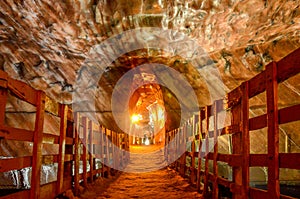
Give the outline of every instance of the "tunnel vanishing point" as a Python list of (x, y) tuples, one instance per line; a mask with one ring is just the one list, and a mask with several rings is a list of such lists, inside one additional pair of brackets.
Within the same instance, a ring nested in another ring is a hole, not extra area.
[(113, 198), (145, 198), (262, 199), (289, 199), (300, 198), (300, 0), (55, 0), (0, 0), (0, 199), (44, 199), (55, 198), (88, 199)]

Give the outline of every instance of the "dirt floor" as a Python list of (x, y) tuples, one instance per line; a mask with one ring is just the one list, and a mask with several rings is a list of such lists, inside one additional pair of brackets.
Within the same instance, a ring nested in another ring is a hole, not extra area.
[(162, 199), (166, 198), (170, 199), (195, 198), (201, 198), (201, 194), (197, 193), (195, 187), (190, 186), (188, 182), (172, 170), (166, 167), (162, 168), (165, 164), (163, 150), (158, 147), (160, 146), (147, 146), (143, 147), (139, 146), (131, 146), (130, 150), (131, 154), (130, 163), (127, 167), (125, 172), (120, 173), (107, 179), (98, 179), (95, 183), (91, 184), (85, 192), (79, 198), (86, 199), (114, 198), (118, 199), (125, 198), (158, 198)]

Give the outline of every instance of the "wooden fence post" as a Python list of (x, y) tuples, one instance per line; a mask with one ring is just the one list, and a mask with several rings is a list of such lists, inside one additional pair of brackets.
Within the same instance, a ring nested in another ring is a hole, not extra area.
[(104, 136), (105, 136), (104, 134), (104, 130), (102, 126), (100, 125), (99, 124), (100, 140), (100, 151), (101, 167), (101, 177), (105, 176), (104, 175), (104, 167), (105, 165), (104, 162), (105, 164), (104, 160), (105, 162), (104, 157), (104, 152), (105, 148), (103, 147), (105, 147)]
[[(237, 187), (241, 187), (242, 185), (242, 167), (240, 166), (233, 166), (232, 169), (232, 176), (234, 184), (233, 185), (235, 186), (231, 186), (230, 189), (233, 193), (233, 199), (240, 199), (241, 197), (240, 189)], [(242, 135), (240, 131), (239, 132), (232, 134), (232, 154), (238, 154), (238, 155), (242, 154), (242, 146), (241, 148), (242, 142)], [(233, 106), (231, 111), (232, 113), (232, 118), (231, 124), (240, 126), (241, 120), (241, 103), (235, 105)]]
[(243, 159), (242, 166), (242, 186), (243, 186), (241, 194), (243, 198), (249, 198), (249, 181), (250, 179), (249, 174), (249, 170), (250, 146), (249, 125), (249, 86), (248, 82), (244, 82), (242, 85), (242, 92), (241, 109), (242, 139), (242, 151), (243, 151), (242, 155)]
[(184, 152), (181, 157), (181, 169), (180, 174), (183, 176), (185, 176), (186, 168), (186, 129), (187, 131), (186, 126), (186, 124), (184, 124), (182, 131), (182, 141), (181, 145), (182, 149)]
[(90, 182), (93, 182), (94, 170), (94, 154), (93, 139), (94, 139), (93, 136), (94, 132), (93, 134), (93, 123), (91, 119), (89, 122), (89, 149), (90, 157), (89, 161), (90, 167)]
[(79, 132), (80, 130), (79, 113), (75, 112), (77, 113), (74, 113), (74, 126), (73, 131), (74, 139), (74, 160), (74, 183), (75, 195), (78, 195), (79, 193), (79, 175), (80, 157), (80, 150)]
[(8, 95), (7, 88), (7, 78), (8, 78), (7, 74), (1, 71), (0, 72), (0, 125), (3, 125), (5, 120), (5, 115), (7, 99), (7, 93)]
[(209, 158), (208, 160), (209, 152), (209, 116), (210, 116), (209, 112), (209, 108), (207, 105), (205, 108), (206, 127), (205, 131), (206, 135), (205, 140), (205, 154), (206, 152), (205, 163), (204, 180), (204, 186), (203, 193), (204, 197), (207, 197), (208, 195), (208, 187), (209, 169)]
[(200, 110), (199, 115), (199, 139), (198, 158), (198, 162), (197, 179), (197, 190), (199, 193), (201, 186), (201, 171), (202, 155), (201, 157), (202, 149), (202, 136), (203, 128), (202, 124), (203, 116), (203, 112), (204, 111)]
[(192, 184), (196, 183), (195, 182), (195, 140), (193, 140), (191, 144), (191, 153), (192, 151), (191, 156), (191, 162), (190, 169), (191, 167), (190, 179)]
[(42, 149), (43, 129), (44, 121), (45, 101), (45, 93), (41, 91), (37, 91), (37, 95), (36, 114), (35, 126), (34, 135), (33, 141), (34, 141), (33, 145), (32, 160), (32, 168), (31, 183), (30, 198), (34, 198), (36, 199), (40, 198), (40, 179), (41, 175), (42, 157)]
[(278, 113), (278, 93), (277, 70), (277, 66), (276, 62), (272, 62), (274, 63), (270, 65), (266, 69), (266, 83), (267, 105), (267, 116), (268, 138), (268, 193), (270, 198), (275, 199), (280, 199), (279, 172), (279, 136)]
[(86, 187), (87, 187), (87, 155), (88, 157), (87, 144), (88, 142), (87, 141), (88, 131), (87, 126), (88, 128), (87, 123), (87, 119), (86, 117), (82, 117), (83, 134), (83, 140), (82, 138), (83, 148), (83, 153), (82, 157), (83, 167), (83, 186)]
[(60, 124), (60, 130), (59, 145), (58, 164), (57, 184), (56, 189), (56, 193), (57, 195), (61, 193), (63, 191), (64, 175), (64, 170), (65, 152), (66, 136), (67, 124), (67, 120), (68, 106), (63, 104), (60, 104), (59, 108)]
[(214, 126), (214, 145), (213, 162), (213, 173), (214, 177), (213, 188), (213, 197), (214, 199), (218, 199), (219, 192), (218, 185), (218, 164), (217, 160), (218, 154), (218, 101), (215, 101), (214, 104), (213, 108)]

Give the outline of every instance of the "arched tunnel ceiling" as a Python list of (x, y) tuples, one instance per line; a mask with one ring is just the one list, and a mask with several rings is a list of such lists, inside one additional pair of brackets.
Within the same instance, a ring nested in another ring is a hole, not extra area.
[[(46, 94), (57, 101), (65, 103), (72, 103), (72, 94), (76, 80), (80, 72), (80, 68), (87, 57), (92, 47), (105, 41), (109, 38), (128, 30), (143, 27), (156, 27), (175, 30), (180, 32), (195, 40), (208, 54), (219, 71), (226, 92), (232, 90), (242, 82), (249, 79), (264, 69), (265, 65), (273, 60), (277, 61), (296, 49), (300, 47), (300, 17), (299, 0), (289, 0), (284, 1), (272, 0), (225, 0), (179, 0), (175, 1), (157, 0), (68, 0), (64, 1), (46, 0), (1, 0), (0, 5), (0, 69), (6, 71), (10, 76), (28, 83), (35, 88), (44, 90)], [(209, 95), (201, 77), (189, 62), (181, 57), (173, 56), (150, 49), (141, 49), (123, 55), (111, 65), (103, 76), (99, 84), (102, 94), (96, 105), (101, 114), (99, 118), (100, 122), (109, 128), (117, 130), (113, 121), (109, 104), (114, 86), (121, 77), (133, 67), (146, 63), (160, 63), (175, 69), (184, 75), (196, 93), (200, 106), (210, 103)], [(173, 104), (178, 109), (177, 102), (168, 101), (168, 91), (162, 89), (167, 104)], [(300, 92), (287, 86), (287, 92)], [(171, 115), (176, 118), (179, 110), (175, 110)], [(177, 126), (171, 124), (169, 128)]]

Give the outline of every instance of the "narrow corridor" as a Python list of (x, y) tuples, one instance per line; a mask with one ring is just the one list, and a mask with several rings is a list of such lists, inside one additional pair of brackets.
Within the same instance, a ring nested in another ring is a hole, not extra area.
[[(196, 188), (191, 186), (188, 182), (180, 176), (174, 171), (165, 167), (161, 168), (164, 164), (164, 156), (163, 151), (157, 146), (153, 145), (151, 146), (131, 146), (130, 149), (131, 155), (130, 162), (126, 169), (126, 172), (118, 174), (107, 179), (103, 179), (99, 178), (96, 182), (89, 186), (88, 190), (84, 194), (80, 195), (82, 199), (121, 198), (175, 198), (201, 198), (201, 194), (197, 193)], [(143, 172), (143, 168), (147, 172)]]

